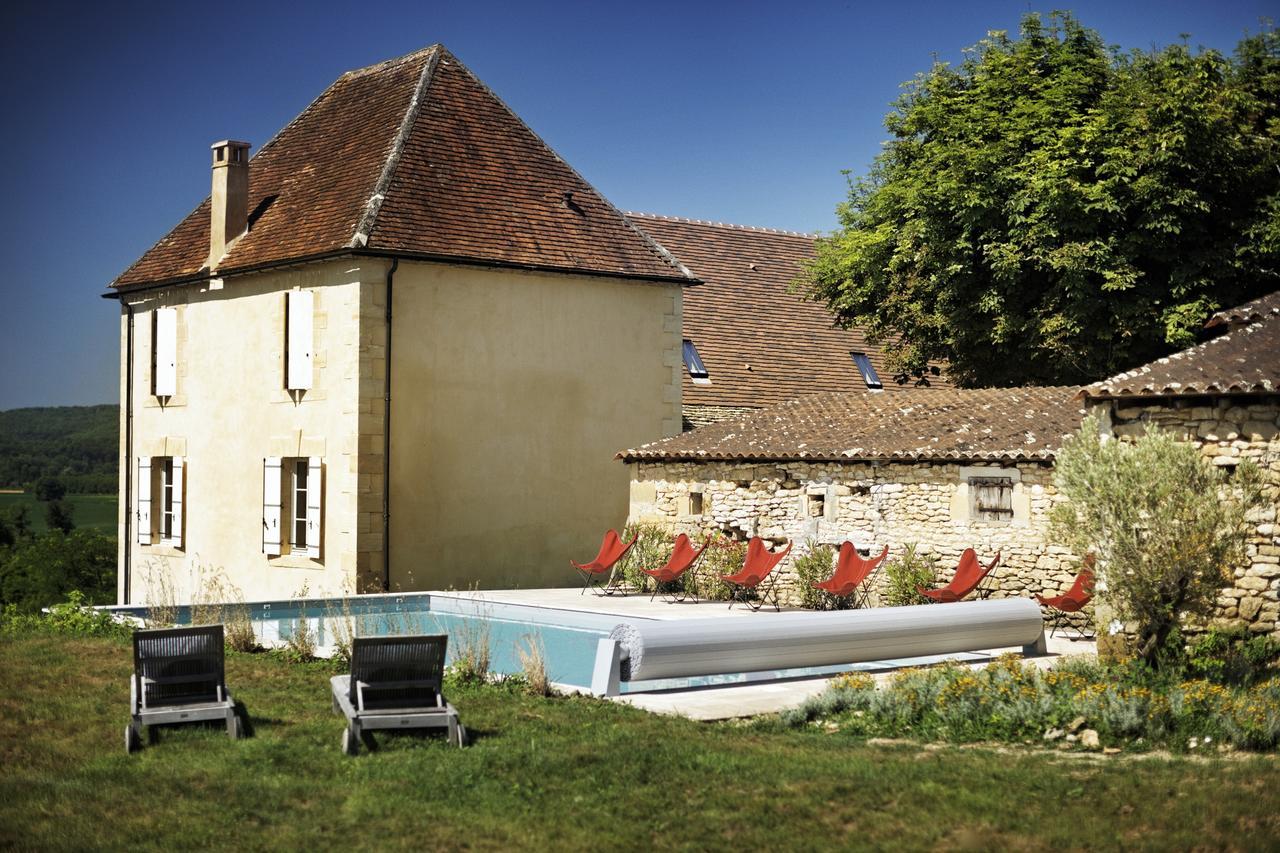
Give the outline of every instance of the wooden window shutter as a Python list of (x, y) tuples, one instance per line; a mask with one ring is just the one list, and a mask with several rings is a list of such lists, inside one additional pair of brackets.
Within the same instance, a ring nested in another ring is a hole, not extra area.
[(977, 520), (1001, 521), (1011, 520), (1013, 516), (1012, 503), (1012, 480), (1007, 478), (979, 478), (971, 481), (971, 487), (974, 491), (974, 515)]
[(269, 457), (264, 460), (263, 501), (263, 552), (270, 556), (280, 556), (281, 549), (281, 459), (277, 457)]
[(153, 390), (156, 396), (173, 396), (176, 392), (176, 356), (177, 334), (177, 311), (172, 308), (160, 308), (155, 311), (154, 361)]
[(308, 466), (306, 509), (306, 528), (307, 556), (319, 559), (322, 532), (321, 509), (323, 485), (322, 476), (322, 461), (320, 457), (308, 457)]
[(313, 317), (314, 295), (311, 291), (289, 291), (287, 295), (287, 323), (286, 360), (287, 366), (286, 387), (290, 390), (304, 390), (312, 388), (313, 370)]
[(170, 539), (168, 544), (178, 548), (183, 547), (184, 499), (185, 468), (183, 456), (174, 456), (172, 460), (172, 530)]
[(139, 457), (136, 496), (136, 512), (137, 540), (139, 544), (147, 545), (151, 544), (151, 459), (147, 457)]

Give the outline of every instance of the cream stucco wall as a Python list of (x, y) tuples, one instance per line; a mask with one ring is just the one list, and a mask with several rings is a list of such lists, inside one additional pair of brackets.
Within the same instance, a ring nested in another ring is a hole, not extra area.
[(680, 432), (681, 298), (679, 286), (608, 279), (402, 262), (395, 277), (392, 361), (391, 534), (392, 588), (530, 587), (573, 583), (569, 559), (592, 557), (605, 529), (624, 524), (629, 504), (626, 468), (613, 460), (617, 450)]
[[(204, 578), (218, 576), (236, 586), (247, 599), (286, 598), (306, 588), (312, 594), (331, 594), (354, 589), (359, 556), (360, 494), (359, 443), (362, 420), (369, 420), (371, 406), (360, 397), (366, 385), (381, 384), (360, 367), (371, 361), (369, 340), (362, 340), (361, 329), (375, 315), (380, 346), (382, 309), (373, 304), (388, 264), (379, 260), (347, 260), (127, 296), (135, 311), (133, 373), (134, 448), (130, 454), (121, 428), (121, 460), (135, 476), (139, 456), (185, 456), (185, 529), (182, 549), (139, 544), (132, 525), (126, 538), (124, 513), (136, 513), (136, 482), (127, 504), (121, 477), (120, 564), (128, 551), (130, 577), (128, 603), (152, 603), (170, 596), (181, 602), (192, 600)], [(262, 552), (263, 459), (267, 456), (323, 456), (324, 460), (322, 547), (318, 561), (288, 556), (269, 558)], [(315, 293), (313, 389), (293, 393), (284, 389), (285, 292), (298, 287)], [(152, 314), (156, 307), (175, 307), (178, 313), (177, 394), (163, 402), (151, 394)], [(122, 316), (121, 341), (125, 356), (127, 322)], [(120, 574), (120, 600), (125, 601), (125, 578)], [(160, 590), (159, 578), (166, 578), (172, 591)], [(121, 399), (125, 395), (123, 357)]]

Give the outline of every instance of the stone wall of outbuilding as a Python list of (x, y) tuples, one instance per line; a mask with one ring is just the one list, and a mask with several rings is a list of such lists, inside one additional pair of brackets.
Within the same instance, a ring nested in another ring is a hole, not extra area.
[[(906, 544), (915, 543), (921, 553), (936, 554), (941, 575), (949, 579), (964, 548), (973, 547), (985, 563), (1000, 549), (1001, 561), (994, 578), (995, 597), (1057, 594), (1071, 584), (1080, 561), (1064, 549), (1046, 542), (1047, 515), (1056, 498), (1050, 466), (1043, 464), (974, 465), (958, 463), (791, 462), (749, 463), (727, 462), (632, 462), (630, 521), (655, 522), (698, 537), (714, 531), (738, 538), (758, 536), (779, 544), (788, 539), (797, 543), (780, 568), (787, 593), (794, 592), (793, 560), (811, 538), (834, 546), (851, 539), (860, 549), (890, 548), (890, 559), (901, 553)], [(973, 517), (969, 479), (992, 477), (1013, 479), (1011, 521), (979, 520)]]
[(1244, 459), (1251, 459), (1264, 472), (1266, 505), (1255, 515), (1245, 562), (1229, 568), (1234, 579), (1231, 586), (1222, 589), (1214, 622), (1221, 627), (1246, 627), (1253, 633), (1280, 636), (1280, 527), (1277, 516), (1280, 499), (1280, 396), (1262, 395), (1233, 397), (1155, 398), (1148, 400), (1113, 400), (1092, 402), (1090, 411), (1102, 417), (1104, 429), (1125, 441), (1141, 435), (1150, 422), (1197, 446), (1205, 457), (1221, 467), (1234, 467)]

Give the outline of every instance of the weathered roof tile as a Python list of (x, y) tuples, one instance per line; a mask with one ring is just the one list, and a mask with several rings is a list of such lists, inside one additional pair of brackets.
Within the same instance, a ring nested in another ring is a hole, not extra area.
[[(447, 50), (437, 45), (406, 56), (344, 74), (251, 159), (249, 185), (250, 230), (234, 242), (218, 266), (218, 275), (353, 250), (383, 254), (663, 280), (693, 281), (685, 269), (631, 223), (559, 157)], [(208, 199), (112, 283), (116, 288), (203, 279), (209, 244), (209, 204)]]
[[(693, 341), (708, 370), (711, 384), (694, 384), (685, 370), (682, 392), (684, 404), (727, 407), (755, 407), (769, 405), (811, 393), (866, 390), (850, 352), (866, 353), (887, 391), (916, 388), (914, 383), (899, 386), (885, 366), (881, 349), (867, 342), (860, 329), (837, 329), (827, 308), (790, 291), (790, 284), (802, 270), (802, 264), (814, 256), (814, 235), (628, 212), (627, 217), (685, 264), (703, 283), (684, 292), (684, 336)], [(949, 386), (944, 375), (929, 377), (932, 387)]]
[[(1208, 341), (1088, 386), (1080, 392), (1083, 397), (1099, 399), (1122, 397), (1190, 396), (1233, 394), (1280, 394), (1280, 292), (1214, 316), (1224, 316), (1227, 323), (1244, 322), (1248, 324)], [(1255, 323), (1246, 318), (1257, 318)]]
[(664, 460), (841, 461), (864, 460), (1047, 461), (1054, 456), (1064, 437), (1078, 428), (1083, 415), (1080, 403), (1074, 399), (1079, 388), (1058, 386), (1003, 389), (918, 388), (907, 394), (830, 393), (807, 396), (755, 412), (743, 418), (727, 420), (617, 454), (624, 461)]

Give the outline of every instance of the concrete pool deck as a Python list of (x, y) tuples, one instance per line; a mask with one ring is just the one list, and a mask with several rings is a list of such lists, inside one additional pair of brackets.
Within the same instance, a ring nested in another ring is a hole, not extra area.
[[(610, 699), (652, 712), (683, 716), (698, 720), (717, 720), (779, 712), (797, 706), (824, 690), (834, 675), (681, 688), (628, 693)], [(776, 613), (769, 607), (754, 614), (741, 604), (730, 609), (725, 602), (686, 602), (670, 604), (659, 597), (650, 602), (648, 594), (599, 596), (570, 589), (499, 590), (440, 593), (461, 598), (471, 598), (489, 603), (510, 604), (622, 618), (668, 620), (722, 616), (767, 619)], [(1028, 659), (1044, 669), (1065, 655), (1096, 654), (1096, 643), (1091, 640), (1073, 640), (1068, 636), (1047, 637), (1048, 654)], [(871, 673), (878, 680), (886, 680), (900, 669), (942, 661), (942, 657), (884, 662), (878, 665), (861, 665), (857, 669)], [(1005, 652), (1021, 653), (1020, 646), (944, 656), (978, 669)]]

